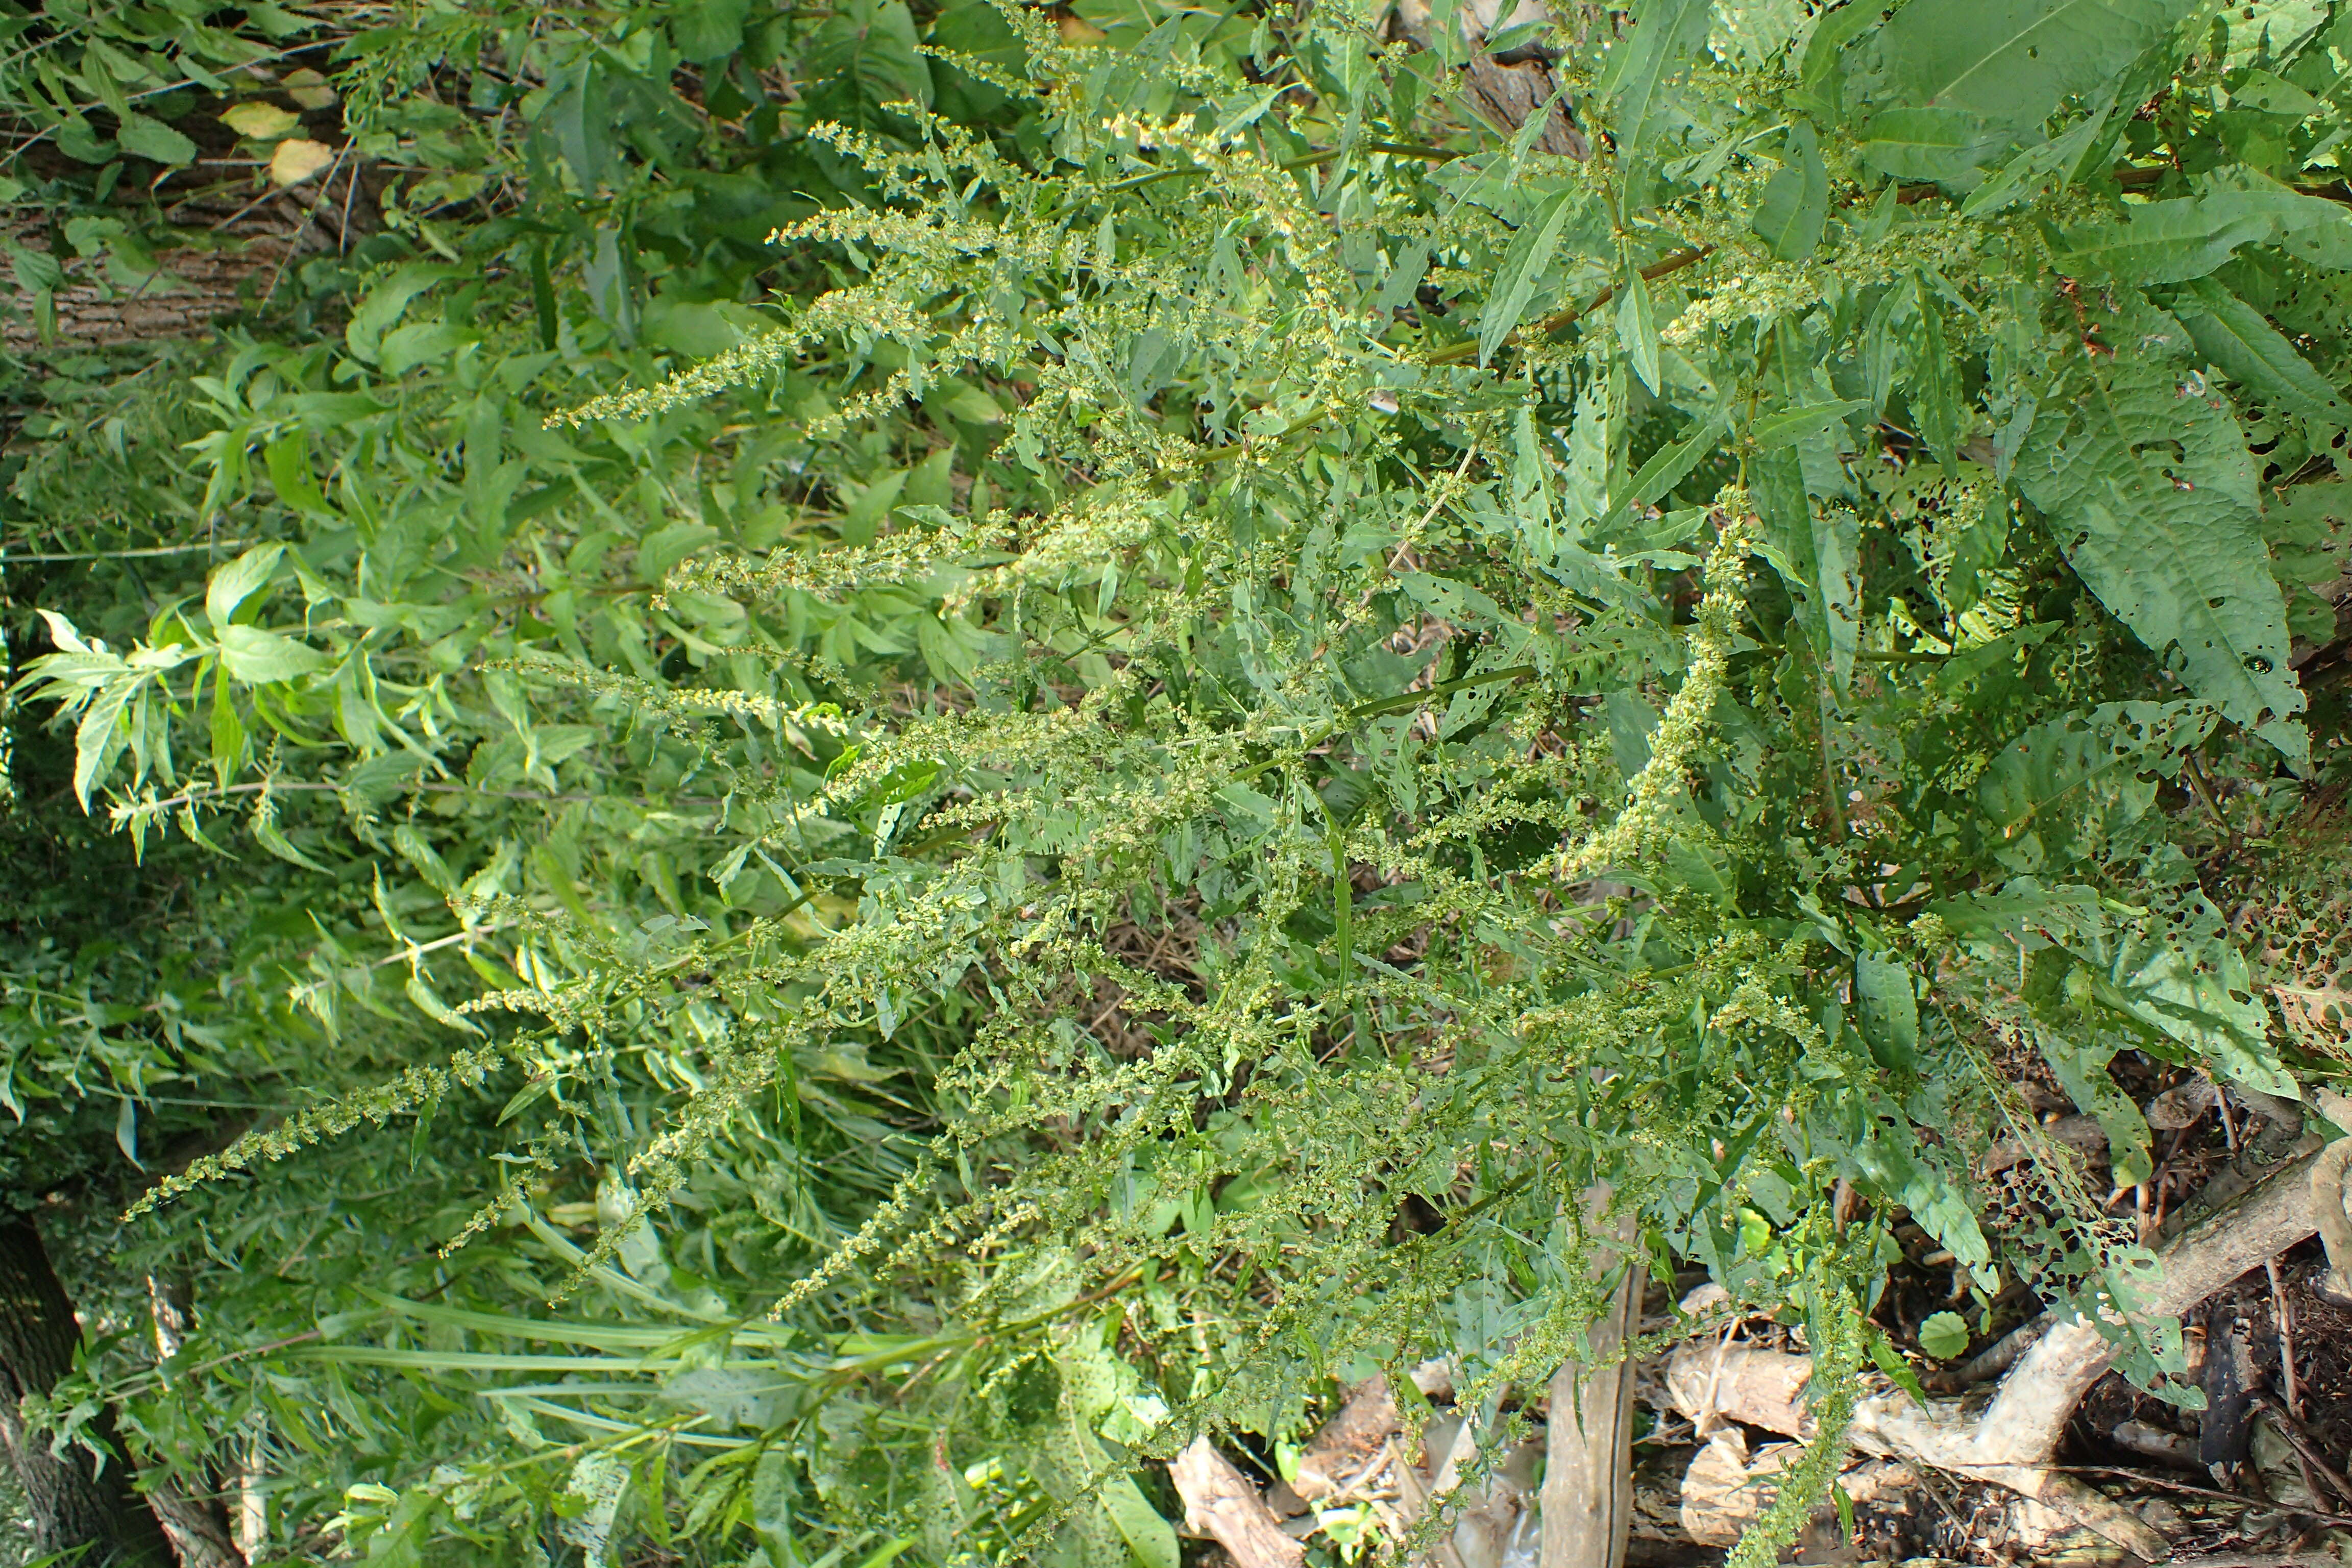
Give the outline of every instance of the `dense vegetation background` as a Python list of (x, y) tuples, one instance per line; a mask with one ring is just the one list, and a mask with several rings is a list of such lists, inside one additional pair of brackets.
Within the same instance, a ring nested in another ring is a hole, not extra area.
[[(0, 241), (8, 254), (0, 534), (10, 676), (0, 932), (0, 1404), (28, 1548), (196, 1562), (949, 1563), (1197, 1557), (1164, 1462), (1201, 1430), (1283, 1479), (1344, 1388), (1439, 1357), (1490, 1460), (1537, 1430), (1540, 1390), (1643, 1279), (1727, 1292), (1657, 1342), (1758, 1313), (1826, 1366), (1811, 1464), (1750, 1550), (1766, 1562), (1826, 1488), (1860, 1389), (1960, 1363), (2043, 1307), (2095, 1307), (2119, 1366), (2193, 1409), (2178, 1324), (2139, 1306), (2195, 1150), (2324, 1086), (2346, 1047), (2344, 488), (2352, 362), (2352, 26), (2330, 3), (2045, 0), (1467, 8), (969, 0), (0, 4)], [(1307, 1550), (1352, 1563), (1396, 1516), (1332, 1507)], [(2221, 1084), (2152, 1139), (2150, 1096)]]

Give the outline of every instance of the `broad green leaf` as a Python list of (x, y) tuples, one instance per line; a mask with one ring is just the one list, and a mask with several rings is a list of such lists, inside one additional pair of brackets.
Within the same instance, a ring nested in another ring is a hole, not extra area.
[(2158, 921), (2151, 931), (2134, 931), (2118, 946), (2095, 994), (2099, 1002), (2180, 1043), (2230, 1079), (2264, 1093), (2300, 1099), (2294, 1078), (2284, 1069), (2269, 1042), (2270, 1016), (2243, 954), (2219, 929), (2219, 913), (2207, 905), (2204, 933), (2177, 931)]
[(1754, 229), (1778, 258), (1789, 261), (1801, 260), (1817, 249), (1824, 230), (1828, 208), (1828, 174), (1819, 151), (1817, 133), (1809, 121), (1800, 120), (1790, 128), (1783, 153), (1783, 166), (1769, 179), (1753, 220)]
[(1632, 32), (1611, 47), (1596, 94), (1615, 103), (1614, 125), (1620, 158), (1630, 166), (1640, 156), (1660, 106), (1662, 90), (1705, 47), (1711, 8), (1709, 0), (1644, 0), (1633, 7)]
[(1955, 1311), (1942, 1310), (1930, 1315), (1921, 1321), (1917, 1332), (1918, 1342), (1922, 1352), (1939, 1360), (1950, 1360), (1964, 1354), (1972, 1342), (1973, 1337), (1965, 1321)]
[(2185, 366), (2161, 351), (2178, 352), (2187, 335), (2171, 318), (2140, 305), (2098, 321), (2113, 354), (2073, 358), (2039, 415), (2013, 472), (2026, 497), (2046, 516), (2068, 560), (2102, 603), (2224, 716), (2263, 736), (2299, 766), (2307, 764), (2310, 742), (2298, 719), (2305, 701), (2290, 666), (2283, 595), (2271, 572), (2260, 528), (2254, 467), (2238, 424), (2219, 398), (2191, 395)]
[(326, 656), (307, 645), (280, 634), (257, 627), (231, 624), (219, 628), (219, 648), (223, 663), (232, 677), (243, 682), (257, 684), (288, 680), (319, 670), (328, 663)]
[(2337, 427), (2352, 425), (2352, 409), (2284, 336), (2263, 317), (2213, 279), (2201, 277), (2184, 286), (2171, 300), (2172, 312), (2189, 331), (2199, 352), (2262, 405)]
[(2035, 726), (1997, 754), (1979, 779), (1977, 792), (1988, 828), (1998, 835), (1997, 857), (2014, 872), (2036, 874), (2065, 869), (2083, 858), (2101, 855), (2125, 828), (2140, 819), (2156, 799), (2155, 775), (2172, 776), (2181, 752), (2201, 742), (2213, 729), (2217, 715), (2206, 702), (2116, 702)]
[(1582, 190), (1567, 186), (1547, 200), (1517, 232), (1505, 253), (1480, 319), (1479, 363), (1486, 364), (1523, 317), (1529, 303), (1543, 284), (1564, 228), (1585, 197)]
[(2008, 133), (1969, 110), (1945, 107), (1902, 107), (1888, 109), (1870, 117), (1859, 132), (1859, 153), (1867, 167), (1899, 180), (1930, 181), (1963, 187), (1976, 180), (1976, 170), (2008, 143)]
[(749, 0), (691, 0), (670, 7), (668, 14), (669, 31), (681, 57), (698, 65), (721, 61), (743, 47), (745, 22), (750, 11)]
[(2095, 92), (2197, 9), (2195, 0), (1913, 0), (1854, 50), (1845, 84), (1847, 104), (1857, 108), (1895, 104), (1956, 110), (1979, 116), (1988, 125), (2015, 133), (2037, 126), (2070, 95)]

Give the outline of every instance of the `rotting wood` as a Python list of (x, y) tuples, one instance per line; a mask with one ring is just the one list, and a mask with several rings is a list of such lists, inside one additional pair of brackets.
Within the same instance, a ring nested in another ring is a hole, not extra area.
[(1187, 1530), (1216, 1540), (1240, 1568), (1298, 1568), (1305, 1557), (1302, 1546), (1285, 1532), (1255, 1488), (1204, 1436), (1198, 1437), (1170, 1464), (1171, 1478), (1185, 1504)]

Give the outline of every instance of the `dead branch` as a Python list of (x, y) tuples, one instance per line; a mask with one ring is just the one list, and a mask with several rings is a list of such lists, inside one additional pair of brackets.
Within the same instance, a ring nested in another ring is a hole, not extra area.
[(1171, 1479), (1185, 1504), (1187, 1530), (1216, 1539), (1240, 1568), (1299, 1568), (1304, 1557), (1303, 1547), (1285, 1533), (1256, 1489), (1204, 1436), (1197, 1437), (1170, 1466)]

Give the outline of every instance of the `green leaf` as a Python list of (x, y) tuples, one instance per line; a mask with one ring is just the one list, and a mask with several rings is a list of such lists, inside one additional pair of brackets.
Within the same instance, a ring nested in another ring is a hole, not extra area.
[(1848, 106), (1896, 104), (1965, 111), (2000, 131), (2019, 132), (2039, 125), (2068, 96), (2096, 91), (2197, 9), (2196, 0), (1913, 0), (1855, 50), (1845, 85)]
[(1711, 10), (1710, 0), (1646, 0), (1634, 6), (1632, 32), (1611, 49), (1596, 90), (1598, 96), (1614, 100), (1614, 123), (1620, 161), (1630, 166), (1638, 158), (1659, 108), (1661, 90), (1685, 63), (1696, 57), (1706, 43)]
[(1638, 269), (1629, 268), (1620, 291), (1615, 319), (1618, 332), (1636, 374), (1654, 394), (1660, 388), (1660, 344), (1648, 284)]
[(1829, 178), (1819, 150), (1817, 134), (1811, 121), (1800, 119), (1790, 127), (1783, 154), (1783, 165), (1767, 183), (1753, 220), (1753, 227), (1777, 258), (1789, 261), (1801, 260), (1814, 252), (1823, 236), (1828, 208)]
[(2016, 155), (1961, 204), (1961, 216), (1972, 218), (1992, 216), (2019, 201), (2053, 195), (2077, 177), (2082, 160), (2107, 122), (2115, 100), (2111, 96), (2102, 99), (2090, 115), (2063, 136), (2035, 145)]
[(2172, 298), (2172, 312), (2188, 331), (2200, 353), (2262, 404), (2338, 428), (2352, 424), (2352, 409), (2292, 342), (2261, 314), (2211, 278), (2189, 281)]
[(1759, 419), (1749, 427), (1750, 437), (1759, 450), (1769, 451), (1793, 445), (1809, 436), (1831, 429), (1854, 414), (1868, 410), (1871, 405), (1867, 398), (1807, 404), (1792, 408), (1780, 409)]
[(123, 721), (123, 710), (142, 682), (137, 677), (110, 680), (91, 699), (83, 711), (76, 731), (76, 763), (73, 781), (76, 796), (86, 811), (89, 808), (92, 789), (110, 773), (114, 763), (131, 739), (129, 725)]
[(124, 117), (117, 138), (124, 153), (175, 167), (194, 162), (198, 152), (195, 142), (172, 126), (133, 111)]
[(1976, 169), (2007, 144), (2008, 132), (1988, 124), (1982, 117), (1963, 109), (1934, 107), (1892, 108), (1871, 117), (1859, 132), (1859, 153), (1868, 168), (1899, 180), (1922, 180), (1963, 186), (1974, 181)]
[(227, 626), (238, 606), (270, 578), (285, 549), (281, 543), (272, 543), (254, 548), (215, 571), (207, 584), (205, 614), (216, 630)]
[(272, 855), (289, 863), (315, 871), (331, 873), (331, 869), (303, 852), (291, 842), (275, 822), (266, 816), (256, 814), (251, 822), (251, 830), (257, 842)]
[(1485, 365), (1519, 321), (1545, 279), (1562, 233), (1574, 211), (1583, 201), (1582, 190), (1567, 186), (1548, 199), (1515, 235), (1501, 261), (1480, 320), (1478, 363)]
[(441, 263), (410, 263), (400, 268), (368, 290), (353, 310), (345, 331), (345, 344), (356, 357), (372, 364), (376, 361), (383, 334), (397, 322), (412, 300), (438, 282), (459, 275), (459, 269)]
[(1596, 531), (1605, 534), (1619, 526), (1637, 505), (1651, 505), (1674, 489), (1715, 448), (1723, 427), (1723, 416), (1719, 412), (1696, 423), (1683, 441), (1669, 444), (1653, 456), (1631, 479), (1624, 493), (1612, 501), (1609, 511)]
[(2087, 226), (2067, 233), (2065, 266), (2080, 274), (2145, 285), (2180, 282), (2211, 274), (2245, 245), (2275, 245), (2298, 259), (2324, 268), (2352, 268), (2352, 215), (2334, 202), (2296, 193), (2252, 170), (2237, 166), (2200, 176), (2196, 195), (2135, 205), (2125, 222)]
[(1864, 952), (1856, 954), (1854, 968), (1854, 994), (1864, 1035), (1882, 1066), (1903, 1070), (1916, 1070), (1918, 1061), (1919, 1026), (1916, 993), (1911, 970), (1900, 958)]
[(1922, 1405), (1927, 1404), (1927, 1396), (1912, 1367), (1889, 1342), (1884, 1331), (1874, 1322), (1865, 1325), (1872, 1359), (1883, 1373)]
[(689, 61), (706, 65), (722, 60), (742, 48), (750, 0), (693, 0), (688, 4), (671, 7), (668, 21), (671, 37), (681, 57)]
[(1997, 858), (2015, 873), (2038, 874), (2103, 854), (2122, 831), (2141, 818), (2155, 800), (2156, 786), (2149, 777), (2177, 773), (2179, 754), (2203, 742), (2218, 717), (2206, 702), (2142, 702), (2110, 703), (2032, 727), (1996, 755), (1979, 780), (1977, 794), (1988, 830), (1998, 835)]
[(1943, 1310), (1931, 1315), (1921, 1322), (1918, 1331), (1918, 1342), (1923, 1352), (1940, 1360), (1951, 1360), (1965, 1353), (1973, 1337), (1965, 1321), (1957, 1312)]
[(2072, 359), (2039, 415), (2013, 472), (2027, 498), (2047, 516), (2066, 558), (2104, 605), (2224, 716), (2263, 737), (2298, 766), (2308, 765), (2309, 740), (2298, 719), (2305, 701), (2289, 663), (2284, 604), (2261, 533), (2253, 463), (2238, 424), (2219, 399), (2189, 395), (2182, 366), (2158, 351), (2179, 348), (2187, 335), (2170, 317), (2130, 303), (2098, 325), (2114, 353)]
[(1925, 273), (1913, 274), (1914, 332), (1911, 342), (1909, 374), (1906, 387), (1920, 436), (1940, 460), (1948, 466), (1957, 460), (1958, 448), (1965, 430), (1962, 403), (1962, 366), (1956, 362), (1945, 328), (1937, 291)]
[(1850, 687), (1853, 664), (1860, 647), (1862, 594), (1860, 519), (1844, 506), (1830, 505), (1812, 510), (1811, 524), (1817, 609), (1809, 626), (1840, 690)]
[(238, 680), (253, 684), (289, 680), (321, 668), (328, 662), (326, 657), (309, 646), (278, 633), (249, 626), (227, 625), (219, 630), (219, 647), (224, 667)]

